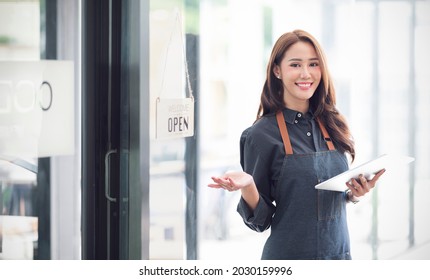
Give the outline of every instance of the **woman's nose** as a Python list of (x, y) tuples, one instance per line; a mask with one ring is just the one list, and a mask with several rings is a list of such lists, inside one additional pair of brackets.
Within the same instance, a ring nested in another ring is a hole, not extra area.
[(310, 77), (310, 75), (308, 67), (304, 66), (303, 68), (302, 66), (301, 77), (301, 78), (305, 79)]

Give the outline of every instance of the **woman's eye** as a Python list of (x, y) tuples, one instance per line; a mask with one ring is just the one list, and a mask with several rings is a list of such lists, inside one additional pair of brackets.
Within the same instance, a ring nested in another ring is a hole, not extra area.
[(317, 63), (311, 63), (310, 66), (312, 67), (316, 67), (320, 65)]
[(295, 63), (294, 63), (289, 66), (293, 67), (300, 67), (300, 65)]

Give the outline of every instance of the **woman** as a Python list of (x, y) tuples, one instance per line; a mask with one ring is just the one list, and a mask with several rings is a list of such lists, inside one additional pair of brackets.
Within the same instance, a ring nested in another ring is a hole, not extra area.
[(261, 97), (261, 102), (255, 123), (243, 132), (240, 140), (242, 172), (231, 172), (219, 177), (212, 177), (213, 183), (208, 186), (232, 191), (240, 190), (242, 195), (237, 208), (246, 225), (252, 229), (261, 232), (271, 227), (271, 233), (263, 248), (262, 259), (351, 259), (349, 237), (346, 214), (346, 202), (357, 202), (359, 197), (370, 191), (384, 171), (380, 171), (370, 181), (361, 176), (346, 183), (346, 192), (316, 190), (315, 185), (348, 170), (348, 154), (353, 162), (355, 154), (354, 144), (347, 123), (335, 106), (335, 93), (322, 48), (313, 36), (303, 30), (296, 30), (282, 35), (274, 45), (267, 69), (267, 75)]

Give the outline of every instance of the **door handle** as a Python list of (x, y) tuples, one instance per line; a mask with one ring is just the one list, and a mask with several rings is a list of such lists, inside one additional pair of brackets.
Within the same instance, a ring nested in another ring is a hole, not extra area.
[(110, 172), (110, 155), (114, 153), (118, 153), (116, 149), (112, 149), (107, 152), (105, 156), (105, 198), (112, 202), (116, 202), (118, 200), (115, 198), (110, 196), (110, 182), (109, 178)]

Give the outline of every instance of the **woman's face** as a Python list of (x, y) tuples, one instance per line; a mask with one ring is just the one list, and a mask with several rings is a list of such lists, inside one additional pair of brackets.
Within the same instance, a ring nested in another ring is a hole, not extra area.
[(319, 60), (314, 48), (310, 43), (300, 41), (290, 46), (290, 47), (286, 52), (280, 64), (275, 66), (274, 71), (275, 76), (282, 81), (284, 89), (284, 101), (286, 106), (292, 109), (303, 108), (309, 108), (304, 106), (308, 106), (309, 100), (313, 95), (321, 80), (321, 71), (319, 65)]

